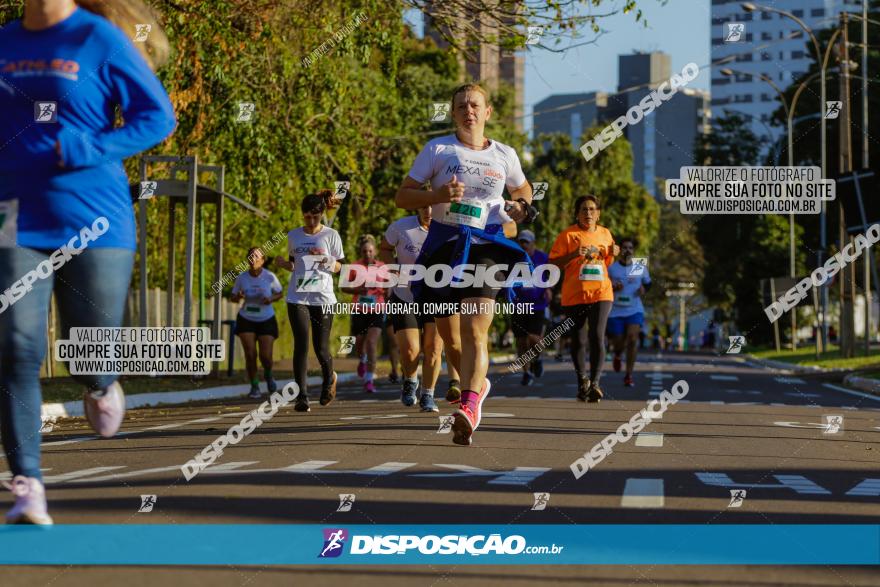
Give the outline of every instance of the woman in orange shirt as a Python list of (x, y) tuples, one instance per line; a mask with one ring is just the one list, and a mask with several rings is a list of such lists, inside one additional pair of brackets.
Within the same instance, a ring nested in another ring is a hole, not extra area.
[[(598, 385), (605, 359), (604, 334), (614, 298), (612, 284), (608, 275), (607, 269), (619, 251), (609, 230), (597, 224), (602, 210), (597, 196), (588, 195), (577, 198), (575, 205), (575, 222), (557, 237), (549, 253), (549, 261), (563, 270), (562, 303), (565, 314), (574, 320), (571, 341), (571, 352), (578, 379), (578, 401), (598, 402), (604, 395)], [(585, 326), (589, 326), (590, 371), (586, 376), (585, 351), (588, 333)]]

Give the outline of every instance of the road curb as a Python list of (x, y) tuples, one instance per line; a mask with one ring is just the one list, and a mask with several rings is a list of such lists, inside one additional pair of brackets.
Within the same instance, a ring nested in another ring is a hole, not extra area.
[[(250, 384), (239, 384), (186, 391), (164, 392), (137, 394), (126, 395), (126, 410), (131, 409), (164, 405), (171, 406), (185, 404), (192, 401), (210, 400), (246, 396), (250, 389)], [(41, 420), (44, 422), (66, 417), (80, 417), (84, 415), (82, 400), (77, 401), (46, 403), (41, 405)], [(358, 378), (355, 373), (343, 373), (337, 375), (337, 383), (348, 383)], [(319, 375), (307, 378), (308, 385), (320, 385), (323, 381)], [(279, 388), (292, 381), (292, 379), (277, 380)]]
[(843, 385), (867, 392), (871, 394), (880, 396), (880, 380), (861, 377), (854, 375), (850, 375), (843, 378)]

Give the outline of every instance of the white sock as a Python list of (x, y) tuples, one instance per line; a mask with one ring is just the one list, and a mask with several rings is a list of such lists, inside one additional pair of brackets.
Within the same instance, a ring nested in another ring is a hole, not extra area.
[(418, 384), (418, 379), (417, 377), (414, 377), (410, 378), (406, 378), (406, 380), (405, 381), (412, 384), (413, 386), (417, 386)]
[(374, 377), (374, 376), (373, 372), (367, 371), (369, 372), (366, 372), (364, 380), (366, 381), (364, 382), (372, 382)]
[(422, 391), (422, 395), (427, 395), (433, 397), (434, 393), (434, 389), (427, 389), (423, 388)]

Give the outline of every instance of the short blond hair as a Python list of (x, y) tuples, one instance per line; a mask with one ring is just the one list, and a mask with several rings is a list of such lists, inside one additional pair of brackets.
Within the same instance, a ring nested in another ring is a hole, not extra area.
[(452, 95), (452, 103), (454, 104), (456, 96), (462, 93), (473, 92), (480, 93), (484, 98), (486, 105), (490, 106), (490, 96), (487, 90), (480, 85), (475, 83), (466, 83), (456, 88)]
[(143, 24), (149, 24), (151, 29), (146, 41), (135, 45), (141, 53), (153, 71), (157, 69), (166, 63), (170, 54), (170, 44), (162, 28), (159, 24), (156, 11), (140, 0), (76, 0), (76, 4), (93, 13), (108, 19), (131, 38), (135, 34), (136, 25)]

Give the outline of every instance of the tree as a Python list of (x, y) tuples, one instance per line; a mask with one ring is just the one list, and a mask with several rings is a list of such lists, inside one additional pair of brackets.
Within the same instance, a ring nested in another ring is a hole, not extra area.
[[(788, 219), (779, 215), (706, 215), (696, 218), (696, 233), (705, 253), (705, 268), (702, 282), (704, 294), (710, 302), (726, 312), (735, 316), (737, 325), (741, 331), (749, 333), (749, 340), (762, 341), (769, 340), (770, 330), (767, 325), (759, 290), (760, 279), (788, 275), (789, 252)], [(756, 165), (761, 149), (761, 142), (751, 131), (745, 118), (735, 113), (729, 113), (715, 121), (711, 133), (701, 138), (696, 146), (697, 160), (707, 165)]]

